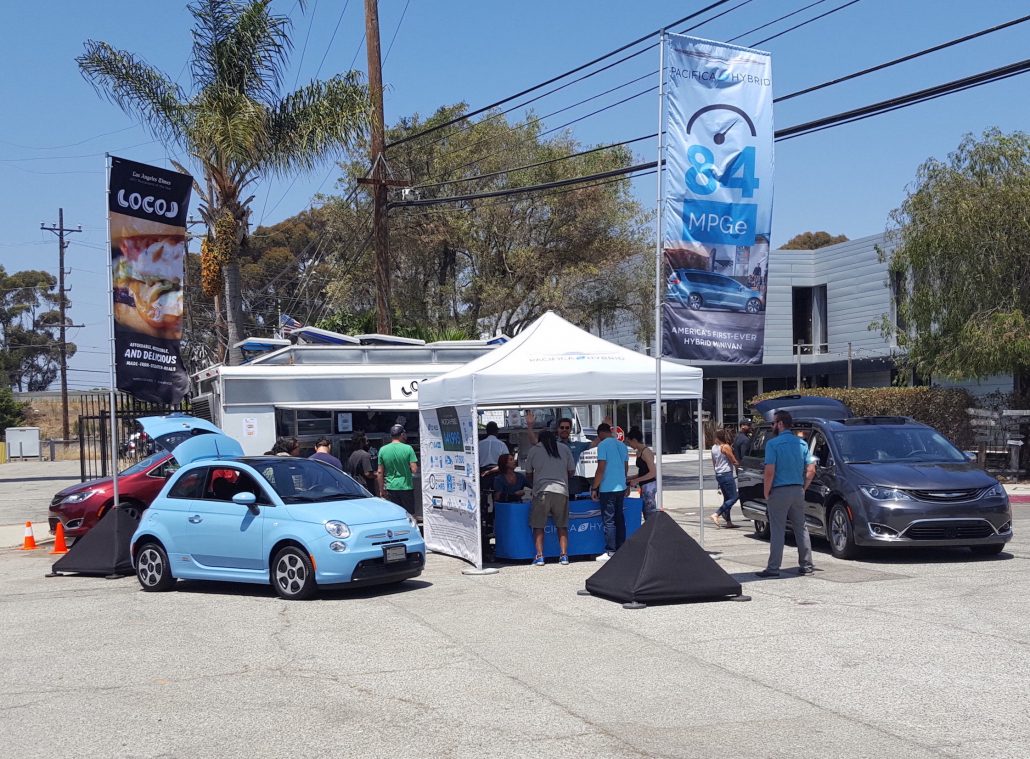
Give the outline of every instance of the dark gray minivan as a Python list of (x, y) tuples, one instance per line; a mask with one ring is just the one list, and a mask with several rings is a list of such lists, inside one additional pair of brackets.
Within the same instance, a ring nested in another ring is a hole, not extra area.
[(772, 432), (769, 423), (775, 410), (789, 410), (794, 420), (793, 432), (806, 441), (817, 460), (816, 477), (806, 492), (806, 521), (811, 534), (827, 538), (834, 556), (845, 559), (856, 558), (862, 547), (935, 546), (967, 546), (977, 554), (998, 554), (1012, 537), (1012, 516), (1008, 496), (1000, 483), (969, 460), (964, 454), (933, 428), (904, 417), (854, 417), (844, 404), (829, 398), (793, 395), (760, 402), (755, 407), (767, 421), (755, 431), (750, 455), (745, 457), (738, 477), (742, 514), (753, 521), (756, 535), (767, 539), (769, 526), (763, 490), (764, 448)]

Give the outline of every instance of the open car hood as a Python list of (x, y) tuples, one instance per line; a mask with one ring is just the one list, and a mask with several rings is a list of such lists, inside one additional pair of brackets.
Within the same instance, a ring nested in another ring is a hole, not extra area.
[(245, 455), (242, 447), (236, 440), (226, 435), (216, 426), (205, 420), (182, 414), (172, 414), (164, 416), (141, 418), (137, 420), (145, 433), (155, 441), (162, 449), (170, 451), (181, 466), (200, 460), (237, 457)]
[(776, 411), (781, 410), (789, 412), (795, 420), (804, 419), (840, 420), (851, 418), (853, 414), (847, 406), (838, 400), (819, 396), (808, 396), (793, 394), (758, 402), (753, 406), (763, 417), (765, 421), (771, 422)]

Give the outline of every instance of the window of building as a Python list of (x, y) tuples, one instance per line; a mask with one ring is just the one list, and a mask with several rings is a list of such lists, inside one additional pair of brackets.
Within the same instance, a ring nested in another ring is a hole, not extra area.
[(900, 310), (899, 305), (907, 291), (907, 281), (905, 272), (901, 272), (891, 271), (890, 276), (891, 298), (891, 313), (892, 321), (898, 332), (908, 332), (908, 325)]
[(795, 354), (800, 353), (804, 355), (828, 353), (827, 316), (827, 288), (825, 284), (814, 287), (792, 287), (793, 345)]

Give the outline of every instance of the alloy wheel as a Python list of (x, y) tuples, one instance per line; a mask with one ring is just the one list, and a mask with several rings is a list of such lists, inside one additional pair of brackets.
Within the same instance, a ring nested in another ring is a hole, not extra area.
[(308, 576), (307, 569), (303, 562), (295, 552), (284, 552), (280, 556), (275, 568), (275, 581), (283, 594), (292, 596), (300, 593), (304, 586)]
[(137, 569), (138, 576), (142, 584), (147, 587), (155, 587), (159, 585), (164, 577), (165, 567), (163, 558), (155, 548), (148, 546), (142, 551), (138, 560)]
[(690, 294), (688, 301), (688, 305), (690, 309), (696, 310), (700, 310), (703, 304), (703, 300), (701, 296), (697, 294)]
[(847, 550), (849, 541), (851, 526), (843, 509), (834, 509), (831, 519), (830, 530), (831, 542), (838, 553), (843, 553)]

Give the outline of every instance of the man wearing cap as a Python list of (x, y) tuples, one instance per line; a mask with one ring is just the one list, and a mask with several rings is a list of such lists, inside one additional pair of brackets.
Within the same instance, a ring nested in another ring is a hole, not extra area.
[(792, 432), (792, 415), (784, 410), (776, 410), (772, 430), (775, 435), (765, 446), (764, 489), (770, 532), (770, 554), (766, 569), (755, 573), (759, 578), (779, 577), (784, 545), (786, 522), (791, 521), (799, 556), (799, 575), (811, 575), (814, 571), (810, 538), (805, 518), (805, 493), (814, 478), (816, 459), (812, 456), (806, 443)]
[(745, 420), (739, 424), (739, 430), (732, 443), (732, 449), (735, 457), (738, 462), (742, 462), (744, 457), (750, 455), (752, 443), (751, 437), (752, 433), (752, 426), (751, 422)]
[(403, 425), (395, 424), (390, 428), (391, 442), (380, 449), (378, 455), (377, 483), (379, 495), (401, 506), (411, 514), (415, 515), (415, 509), (413, 487), (413, 475), (419, 471), (415, 451), (406, 441), (406, 433)]

